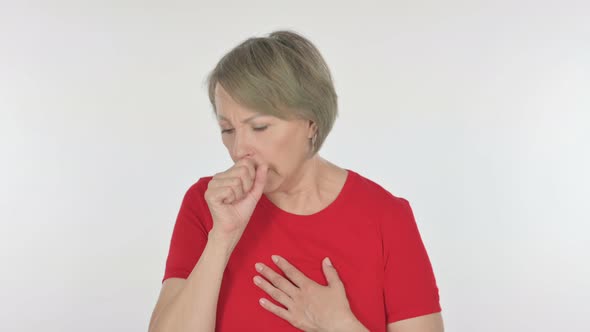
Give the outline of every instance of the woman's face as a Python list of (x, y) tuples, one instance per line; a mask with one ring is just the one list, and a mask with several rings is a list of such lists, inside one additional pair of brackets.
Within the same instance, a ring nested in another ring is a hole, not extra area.
[(287, 180), (296, 173), (307, 159), (310, 149), (309, 139), (314, 135), (316, 126), (310, 121), (304, 120), (285, 120), (249, 110), (238, 104), (228, 95), (221, 85), (217, 83), (215, 91), (215, 100), (217, 112), (217, 117), (222, 134), (222, 140), (234, 163), (243, 158), (251, 158), (257, 166), (263, 163), (270, 165), (264, 192), (271, 192), (276, 190)]

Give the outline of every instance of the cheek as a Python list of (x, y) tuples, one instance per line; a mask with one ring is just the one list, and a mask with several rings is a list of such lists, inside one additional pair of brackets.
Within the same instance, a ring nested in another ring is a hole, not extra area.
[(268, 146), (267, 150), (263, 152), (263, 156), (267, 162), (271, 163), (271, 167), (274, 167), (279, 175), (282, 173), (289, 173), (294, 167), (295, 169), (304, 158), (308, 151), (308, 147), (306, 146), (306, 142), (304, 138), (298, 137), (296, 133), (290, 136), (288, 134), (277, 139), (273, 142), (272, 146)]
[(222, 141), (222, 142), (225, 147), (227, 151), (231, 153), (232, 149), (231, 142), (227, 139), (223, 138)]
[(222, 140), (223, 145), (227, 148), (231, 147), (230, 146), (230, 141), (226, 136), (222, 134), (221, 138)]

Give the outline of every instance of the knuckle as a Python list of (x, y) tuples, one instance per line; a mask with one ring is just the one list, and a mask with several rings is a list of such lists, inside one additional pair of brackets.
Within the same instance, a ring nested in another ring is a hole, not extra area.
[(282, 278), (277, 278), (275, 282), (277, 283), (275, 285), (279, 288), (283, 289), (286, 288), (287, 284), (286, 285), (286, 280)]
[(281, 296), (281, 291), (275, 288), (271, 290), (271, 295), (275, 300), (280, 301), (282, 297)]
[(238, 174), (240, 179), (243, 181), (246, 180), (248, 180), (250, 177), (249, 171), (245, 168), (240, 168), (239, 174)]
[[(292, 276), (294, 273), (294, 271), (291, 266), (290, 266), (286, 264), (280, 264), (280, 266), (279, 266), (287, 276)], [(279, 263), (281, 263), (280, 261)]]
[(277, 309), (277, 313), (281, 318), (290, 322), (291, 322), (291, 320), (286, 311), (284, 310)]
[(302, 282), (302, 284), (300, 286), (300, 290), (305, 294), (309, 294), (313, 293), (313, 290), (311, 285), (306, 282)]
[(278, 287), (282, 286), (282, 279), (281, 277), (277, 275), (272, 275), (270, 279), (273, 285), (276, 285), (274, 286)]
[(236, 163), (234, 166), (234, 170), (238, 171), (238, 170), (246, 166), (245, 160), (242, 159), (237, 162)]
[(249, 173), (248, 168), (245, 166), (240, 166), (238, 170), (240, 174), (240, 175), (245, 176), (247, 176)]
[(297, 302), (303, 302), (305, 300), (305, 296), (300, 292), (296, 292), (293, 296), (294, 301)]

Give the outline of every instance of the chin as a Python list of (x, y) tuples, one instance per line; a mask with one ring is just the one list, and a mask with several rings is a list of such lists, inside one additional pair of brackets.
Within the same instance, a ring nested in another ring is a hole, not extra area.
[(277, 190), (278, 186), (277, 187), (276, 181), (272, 181), (271, 179), (267, 177), (267, 181), (263, 189), (263, 193), (269, 193), (274, 191)]
[(269, 181), (268, 180), (263, 189), (263, 193), (267, 193), (272, 192), (275, 188), (272, 187), (272, 183)]

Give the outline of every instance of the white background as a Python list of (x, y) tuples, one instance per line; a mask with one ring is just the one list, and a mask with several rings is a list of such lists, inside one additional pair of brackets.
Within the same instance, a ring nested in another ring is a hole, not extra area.
[(320, 49), (332, 71), (339, 99), (340, 115), (320, 155), (339, 165), (356, 171), (410, 201), (436, 273), (447, 331), (583, 331), (590, 325), (590, 177), (590, 4), (586, 1), (392, 1), (383, 2), (291, 1), (180, 2), (181, 1), (85, 1), (3, 2), (0, 8), (0, 328), (4, 331), (145, 331), (161, 285), (171, 232), (185, 190), (200, 178), (231, 167), (210, 108), (204, 83), (205, 76), (226, 52), (248, 37), (263, 36), (277, 29), (292, 29), (305, 35)]

